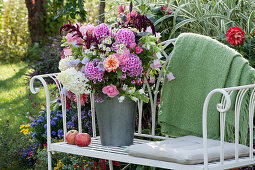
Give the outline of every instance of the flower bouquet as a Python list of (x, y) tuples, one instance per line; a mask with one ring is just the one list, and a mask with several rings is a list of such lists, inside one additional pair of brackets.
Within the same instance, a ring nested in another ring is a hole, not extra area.
[[(139, 99), (147, 103), (149, 100), (142, 87), (146, 76), (145, 74), (151, 67), (154, 71), (160, 68), (163, 61), (160, 61), (156, 55), (161, 52), (163, 47), (159, 44), (159, 34), (155, 32), (155, 28), (152, 22), (146, 16), (138, 14), (132, 7), (131, 1), (128, 14), (125, 11), (125, 6), (118, 6), (119, 13), (117, 17), (108, 17), (107, 24), (103, 23), (96, 26), (91, 23), (87, 23), (83, 24), (79, 23), (73, 24), (70, 22), (60, 27), (60, 34), (67, 33), (63, 38), (63, 45), (64, 47), (59, 65), (60, 73), (58, 77), (64, 87), (63, 93), (65, 94), (67, 90), (77, 94), (89, 93), (92, 92), (96, 94), (96, 102), (107, 103), (108, 99), (113, 99), (109, 101), (119, 101), (116, 103), (110, 103), (111, 107), (101, 106), (103, 113), (107, 107), (116, 117), (117, 112), (124, 113), (123, 109), (135, 112), (137, 110), (121, 106), (116, 106), (119, 104), (124, 104), (126, 100), (128, 105), (133, 102)], [(100, 106), (96, 105), (98, 122), (100, 123), (99, 110)], [(132, 136), (134, 131), (134, 123), (132, 123)], [(130, 118), (134, 122), (135, 118), (135, 114)], [(122, 115), (127, 123), (127, 116)], [(122, 110), (110, 110), (113, 108), (117, 108)], [(102, 135), (100, 126), (99, 124), (100, 135)], [(119, 125), (123, 127), (123, 122)], [(134, 109), (136, 106), (131, 104)], [(112, 116), (108, 115), (110, 120)], [(119, 130), (117, 126), (115, 130)], [(106, 118), (101, 118), (105, 121)]]

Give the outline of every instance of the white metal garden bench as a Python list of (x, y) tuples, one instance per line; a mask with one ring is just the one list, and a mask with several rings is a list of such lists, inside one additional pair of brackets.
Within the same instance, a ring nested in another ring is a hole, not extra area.
[[(94, 94), (90, 94), (91, 99), (92, 121), (92, 130), (93, 132), (91, 144), (87, 147), (79, 147), (75, 145), (70, 145), (65, 142), (51, 143), (50, 104), (50, 95), (47, 83), (46, 83), (45, 78), (49, 78), (53, 79), (57, 86), (59, 91), (60, 92), (63, 87), (57, 80), (57, 73), (53, 74), (38, 75), (33, 77), (30, 82), (30, 91), (35, 94), (39, 92), (40, 88), (34, 88), (34, 81), (39, 80), (42, 84), (46, 93), (47, 121), (47, 134), (48, 170), (52, 169), (51, 157), (53, 152), (61, 152), (103, 159), (110, 160), (110, 169), (113, 169), (112, 162), (111, 160), (134, 164), (170, 169), (181, 169), (185, 170), (192, 169), (196, 170), (209, 169), (213, 169), (217, 170), (222, 169), (227, 169), (255, 164), (253, 144), (253, 126), (254, 108), (255, 88), (255, 84), (243, 86), (227, 88), (217, 89), (211, 91), (205, 100), (203, 110), (203, 139), (204, 163), (193, 165), (187, 165), (176, 163), (131, 156), (125, 152), (126, 147), (116, 147), (102, 146), (100, 140), (100, 136), (96, 136), (95, 110), (94, 103)], [(224, 160), (224, 154), (223, 150), (224, 146), (224, 134), (225, 118), (227, 110), (230, 108), (231, 104), (230, 95), (235, 91), (239, 91), (236, 98), (236, 111), (240, 113), (240, 106), (243, 98), (248, 89), (252, 89), (249, 106), (249, 136), (250, 140), (249, 149), (249, 156), (245, 157), (239, 158), (238, 149), (239, 128), (238, 117), (235, 126), (235, 159)], [(207, 108), (211, 97), (217, 93), (222, 93), (222, 101), (216, 106), (220, 114), (220, 124), (221, 130), (220, 134), (221, 138), (220, 151), (220, 161), (208, 163), (207, 132)], [(167, 136), (155, 136), (157, 95), (160, 84), (160, 81), (162, 81), (163, 71), (161, 71), (158, 79), (152, 92), (150, 85), (145, 78), (145, 86), (146, 86), (149, 94), (152, 113), (151, 126), (152, 124), (151, 134), (142, 134), (142, 113), (143, 105), (142, 101), (138, 101), (138, 130), (135, 134), (134, 145), (143, 143), (152, 142), (149, 140), (143, 140), (136, 137), (152, 138), (164, 140), (170, 138)], [(60, 94), (61, 98), (63, 118), (63, 125), (64, 137), (67, 133), (66, 118), (66, 97)], [(78, 119), (78, 131), (82, 133), (81, 116), (81, 102), (78, 94), (77, 97)], [(165, 51), (161, 52), (167, 59), (166, 65), (171, 58), (171, 54), (167, 55)], [(165, 47), (170, 44), (174, 44), (175, 39), (164, 42)]]

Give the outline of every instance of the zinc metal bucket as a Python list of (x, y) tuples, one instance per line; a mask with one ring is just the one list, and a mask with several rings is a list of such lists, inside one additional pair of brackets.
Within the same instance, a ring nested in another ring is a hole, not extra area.
[(126, 97), (124, 101), (120, 103), (118, 100), (118, 97), (115, 97), (110, 100), (105, 99), (102, 103), (98, 102), (99, 103), (95, 103), (96, 115), (99, 128), (100, 137), (101, 141), (101, 144), (105, 146), (128, 146), (133, 144), (134, 133), (135, 129), (135, 123), (137, 107), (137, 103), (131, 100), (130, 98)]

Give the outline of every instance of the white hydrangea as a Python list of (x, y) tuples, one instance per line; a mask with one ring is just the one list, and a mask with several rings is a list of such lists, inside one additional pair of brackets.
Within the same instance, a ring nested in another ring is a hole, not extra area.
[(61, 72), (57, 77), (58, 79), (63, 85), (66, 89), (71, 91), (72, 92), (76, 94), (82, 94), (86, 93), (86, 94), (90, 93), (90, 87), (88, 83), (87, 82), (89, 81), (82, 72), (78, 71), (75, 68), (71, 67), (73, 68), (66, 69), (66, 70)]
[(67, 62), (72, 60), (73, 58), (73, 56), (69, 56), (65, 58), (60, 60), (59, 65), (59, 69), (60, 71), (64, 71), (68, 69), (70, 67), (67, 66)]

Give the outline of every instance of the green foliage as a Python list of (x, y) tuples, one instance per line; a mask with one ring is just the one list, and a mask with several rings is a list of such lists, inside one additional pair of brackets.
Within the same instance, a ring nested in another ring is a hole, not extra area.
[(62, 16), (58, 16), (60, 17), (55, 18), (56, 14), (60, 13), (59, 12), (59, 8), (63, 6), (64, 2), (64, 0), (47, 0), (47, 8), (46, 25), (47, 23), (46, 30), (46, 34), (49, 36), (53, 36), (58, 35), (59, 29), (60, 26), (64, 24), (63, 23), (65, 20), (66, 19)]
[(3, 125), (3, 131), (0, 131), (0, 169), (22, 169), (23, 161), (19, 158), (21, 157), (20, 152), (22, 149), (30, 144), (28, 137), (18, 132), (18, 128), (17, 127), (14, 134), (13, 130), (8, 126), (10, 126), (8, 120), (6, 124), (1, 124), (2, 127)]
[[(193, 0), (189, 1), (183, 0), (185, 1), (178, 1), (176, 0), (167, 5), (168, 9), (172, 9), (174, 12), (174, 18), (173, 23), (174, 27), (172, 28), (170, 37), (172, 38), (181, 32), (192, 32), (210, 36), (212, 37), (216, 37), (220, 35), (225, 34), (228, 29), (233, 26), (238, 26), (247, 33), (250, 33), (250, 29), (254, 27), (254, 22), (252, 13), (255, 9), (255, 2), (251, 0), (246, 0), (240, 1), (236, 0), (230, 1), (201, 1)], [(184, 19), (178, 23), (178, 17), (182, 17)], [(161, 20), (163, 23), (165, 19)]]
[(23, 56), (25, 52), (29, 41), (28, 37), (29, 37), (27, 22), (27, 11), (23, 0), (9, 0), (4, 2), (0, 0), (0, 13), (2, 13), (0, 16), (0, 33), (1, 31), (0, 38), (0, 59), (5, 61), (8, 62), (16, 62), (20, 60), (20, 59), (24, 59)]
[(67, 19), (71, 18), (75, 20), (78, 15), (82, 21), (85, 21), (86, 19), (86, 15), (87, 13), (84, 8), (84, 0), (70, 0), (66, 2), (63, 7), (62, 6), (58, 12), (58, 13), (54, 18), (56, 19), (60, 17), (61, 16), (66, 16)]

